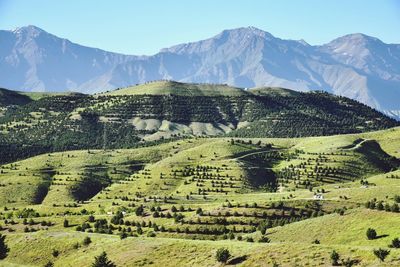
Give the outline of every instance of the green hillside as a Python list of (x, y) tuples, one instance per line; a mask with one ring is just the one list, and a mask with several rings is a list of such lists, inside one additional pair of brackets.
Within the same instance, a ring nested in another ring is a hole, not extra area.
[(77, 95), (82, 95), (81, 93), (69, 92), (19, 92), (19, 94), (27, 96), (31, 99), (35, 101), (43, 98), (50, 97), (60, 96)]
[(8, 162), (43, 153), (78, 149), (123, 148), (133, 148), (145, 145), (149, 142), (158, 143), (183, 137), (212, 136), (249, 137), (248, 138), (322, 136), (349, 133), (358, 133), (394, 127), (400, 123), (368, 107), (352, 100), (320, 92), (302, 93), (280, 88), (261, 88), (248, 91), (223, 85), (187, 84), (172, 82), (155, 82), (114, 91), (108, 94), (88, 95), (71, 93), (57, 94), (28, 93), (24, 95), (6, 90), (7, 99), (14, 95), (22, 105), (15, 106), (10, 99), (0, 111), (0, 148), (3, 152), (0, 156), (0, 162)]
[(240, 88), (233, 87), (226, 85), (198, 84), (193, 84), (183, 83), (172, 81), (157, 81), (119, 89), (99, 95), (110, 95), (114, 96), (131, 95), (168, 95), (191, 96), (241, 96), (249, 94)]
[[(74, 150), (43, 154), (0, 166), (0, 226), (10, 251), (1, 264), (5, 266), (43, 266), (50, 261), (56, 266), (89, 266), (101, 252), (106, 251), (109, 258), (119, 266), (220, 266), (215, 257), (218, 248), (227, 248), (231, 254), (228, 264), (242, 266), (319, 266), (330, 266), (330, 255), (334, 249), (344, 261), (348, 259), (362, 266), (399, 266), (400, 250), (389, 246), (396, 237), (400, 238), (398, 227), (399, 214), (400, 162), (400, 127), (380, 131), (356, 134), (293, 138), (234, 138), (228, 137), (210, 138), (190, 137), (136, 148), (122, 149), (96, 149)], [(383, 264), (374, 256), (373, 249), (386, 248), (391, 251)], [(379, 238), (368, 240), (365, 234), (368, 228), (375, 228)], [(86, 237), (90, 237), (91, 243), (83, 243)]]
[(18, 105), (23, 105), (28, 103), (32, 100), (28, 97), (17, 92), (1, 88), (0, 89), (0, 108), (3, 108), (7, 106)]
[(259, 88), (253, 88), (247, 91), (255, 95), (266, 95), (275, 96), (273, 95), (282, 96), (298, 96), (302, 93), (293, 90), (277, 87), (263, 87)]

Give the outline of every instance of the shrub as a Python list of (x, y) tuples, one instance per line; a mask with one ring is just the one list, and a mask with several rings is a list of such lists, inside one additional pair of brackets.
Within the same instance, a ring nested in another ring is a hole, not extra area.
[(231, 256), (229, 250), (224, 248), (221, 248), (217, 250), (216, 255), (216, 260), (219, 262), (226, 263), (230, 256)]
[(52, 254), (53, 257), (58, 257), (59, 255), (59, 251), (55, 249), (53, 249)]
[(149, 237), (156, 237), (156, 233), (151, 231), (152, 232), (150, 232), (146, 235)]
[(251, 237), (247, 237), (246, 240), (248, 242), (254, 242), (254, 239)]
[(385, 258), (390, 254), (390, 250), (383, 249), (379, 248), (379, 249), (373, 251), (374, 255), (382, 262), (384, 262)]
[(268, 237), (264, 236), (262, 236), (259, 240), (258, 242), (263, 243), (269, 243), (270, 241), (270, 239)]
[(121, 240), (127, 238), (127, 233), (126, 232), (122, 232), (121, 234), (120, 232), (120, 238)]
[(92, 243), (91, 238), (87, 236), (88, 237), (85, 237), (83, 241), (83, 245), (87, 246), (88, 245), (91, 243)]
[(372, 228), (368, 228), (366, 234), (366, 235), (369, 241), (370, 240), (376, 239), (377, 235), (377, 234), (376, 230)]
[(90, 222), (94, 222), (95, 221), (95, 217), (92, 215), (91, 214), (88, 218), (89, 223)]
[(340, 256), (335, 250), (333, 250), (330, 256), (331, 261), (333, 266), (338, 266), (339, 262)]
[(357, 260), (352, 259), (348, 258), (346, 260), (342, 260), (342, 265), (346, 267), (351, 267), (357, 263)]
[(400, 248), (400, 239), (398, 238), (394, 238), (391, 243), (391, 247), (396, 248)]
[(136, 216), (143, 216), (144, 213), (144, 209), (143, 205), (140, 205), (135, 211)]

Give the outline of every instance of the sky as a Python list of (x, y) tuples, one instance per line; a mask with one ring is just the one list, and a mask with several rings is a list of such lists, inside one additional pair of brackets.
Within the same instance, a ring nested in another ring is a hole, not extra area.
[(400, 43), (400, 0), (224, 0), (114, 0), (110, 1), (102, 0), (0, 0), (0, 29), (9, 30), (28, 25), (35, 25), (53, 34), (79, 44), (125, 54), (142, 55), (155, 54), (162, 48), (186, 42), (202, 40), (213, 36), (225, 29), (253, 26), (269, 32), (275, 36), (284, 39), (303, 39), (313, 45), (327, 43), (333, 39), (346, 34), (359, 32), (376, 37), (387, 43)]

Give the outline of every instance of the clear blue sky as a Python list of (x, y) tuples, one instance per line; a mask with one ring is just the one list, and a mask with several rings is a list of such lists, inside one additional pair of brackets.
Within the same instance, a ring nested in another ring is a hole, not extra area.
[(262, 0), (111, 0), (0, 0), (0, 29), (8, 29), (28, 25), (36, 25), (51, 33), (80, 44), (128, 54), (154, 54), (162, 48), (183, 42), (194, 41), (210, 37), (225, 29), (247, 26), (254, 26), (269, 32), (278, 37), (288, 39), (303, 39), (312, 44), (322, 44), (342, 35), (350, 33), (360, 32), (377, 37), (388, 43), (400, 43), (400, 0), (278, 0), (272, 1)]

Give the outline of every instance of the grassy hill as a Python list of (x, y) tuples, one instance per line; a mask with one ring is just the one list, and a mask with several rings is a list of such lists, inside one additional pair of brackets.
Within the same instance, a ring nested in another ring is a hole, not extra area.
[[(362, 266), (399, 266), (400, 249), (388, 247), (392, 240), (400, 235), (398, 224), (400, 213), (394, 208), (397, 204), (400, 185), (400, 127), (381, 131), (355, 134), (314, 137), (288, 138), (202, 138), (196, 137), (180, 139), (144, 147), (124, 149), (89, 149), (47, 153), (0, 166), (0, 225), (11, 252), (1, 264), (5, 266), (42, 266), (51, 260), (56, 266), (88, 266), (103, 250), (119, 266), (219, 266), (214, 256), (218, 248), (228, 248), (232, 255), (227, 264), (242, 266), (271, 266), (275, 263), (281, 266), (330, 266), (330, 253), (336, 250), (344, 261), (348, 258)], [(390, 249), (390, 253), (383, 264), (372, 253), (378, 248)], [(368, 228), (375, 228), (380, 238), (368, 240), (365, 234)], [(91, 244), (83, 244), (84, 237), (91, 237)]]
[(191, 96), (243, 96), (249, 94), (241, 88), (232, 87), (227, 85), (197, 84), (193, 84), (183, 83), (172, 81), (157, 81), (119, 89), (99, 95), (110, 95), (114, 96), (133, 95), (168, 95)]
[[(350, 99), (319, 92), (302, 93), (280, 88), (268, 88), (252, 89), (248, 91), (223, 85), (189, 84), (173, 82), (155, 82), (118, 90), (109, 93), (96, 95), (87, 95), (71, 93), (57, 94), (28, 93), (24, 95), (9, 91), (0, 98), (6, 104), (0, 111), (0, 147), (3, 152), (0, 156), (0, 162), (9, 162), (42, 153), (80, 149), (121, 148), (132, 148), (140, 146), (149, 141), (161, 143), (166, 139), (195, 136), (261, 137), (295, 137), (329, 135), (348, 133), (357, 133), (389, 128), (399, 125), (399, 123), (368, 107)], [(20, 105), (12, 105), (11, 96), (20, 100)]]
[(60, 96), (79, 95), (83, 95), (82, 93), (68, 92), (18, 92), (19, 94), (27, 96), (34, 101), (39, 100), (43, 98), (50, 97)]

